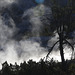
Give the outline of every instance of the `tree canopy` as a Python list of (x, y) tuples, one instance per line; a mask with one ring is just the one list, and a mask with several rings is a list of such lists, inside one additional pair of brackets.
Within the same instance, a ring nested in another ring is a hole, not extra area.
[[(60, 25), (64, 25), (64, 30), (66, 34), (66, 35), (68, 38), (72, 36), (71, 35), (68, 35), (72, 32), (75, 31), (75, 9), (74, 11), (75, 7), (74, 4), (74, 0), (68, 0), (65, 6), (62, 2), (63, 6), (61, 4), (60, 6), (59, 0), (51, 0), (50, 2), (50, 6), (52, 10), (52, 15), (53, 17), (51, 21), (51, 29), (55, 31), (58, 26), (58, 29)], [(73, 38), (74, 37), (72, 37), (72, 38)]]

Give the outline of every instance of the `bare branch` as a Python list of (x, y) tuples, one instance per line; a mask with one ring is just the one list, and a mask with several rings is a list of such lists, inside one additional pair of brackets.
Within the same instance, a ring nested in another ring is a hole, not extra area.
[(48, 55), (47, 53), (46, 60), (53, 49), (55, 45), (60, 41), (58, 40), (49, 50)]

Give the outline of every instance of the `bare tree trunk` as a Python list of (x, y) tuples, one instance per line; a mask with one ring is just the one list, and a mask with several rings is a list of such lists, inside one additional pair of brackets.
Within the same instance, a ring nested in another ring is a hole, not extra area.
[(60, 33), (59, 38), (59, 45), (60, 53), (62, 62), (63, 64), (65, 60), (64, 57), (63, 46), (63, 36), (62, 35), (64, 34)]
[(63, 34), (61, 32), (59, 35), (59, 46), (61, 58), (62, 64), (62, 70), (65, 70), (65, 61), (64, 57), (63, 44)]

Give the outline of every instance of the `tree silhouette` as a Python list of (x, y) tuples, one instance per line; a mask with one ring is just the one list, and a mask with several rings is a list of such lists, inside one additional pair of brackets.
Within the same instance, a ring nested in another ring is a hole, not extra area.
[[(67, 41), (64, 35), (64, 28), (63, 29), (62, 31), (62, 26), (59, 27), (60, 29), (59, 31), (57, 27), (57, 32), (59, 36), (59, 40), (56, 42), (55, 43), (51, 48), (49, 51), (49, 52), (46, 57), (48, 57), (51, 52), (56, 44), (59, 42), (59, 46), (60, 52), (62, 63), (64, 63), (65, 59), (64, 58), (63, 45), (66, 44), (67, 44), (72, 47), (73, 52), (74, 50), (74, 49), (72, 45)], [(64, 27), (64, 24), (63, 26)]]
[[(56, 27), (55, 27), (59, 37), (59, 40), (56, 42), (54, 44), (49, 50), (48, 55), (47, 53), (46, 59), (46, 61), (48, 57), (51, 52), (56, 44), (59, 42), (59, 47), (60, 53), (62, 64), (63, 66), (65, 61), (64, 56), (64, 50), (63, 46), (64, 44), (68, 44), (72, 49), (72, 55), (74, 51), (74, 48), (71, 44), (71, 43), (67, 41), (67, 37), (68, 29), (71, 29), (72, 19), (71, 21), (72, 17), (71, 18), (72, 14), (72, 6), (68, 5), (70, 6), (62, 7), (57, 4), (53, 6), (52, 8), (53, 14), (55, 24), (54, 27), (56, 24)], [(67, 11), (66, 9), (67, 7)], [(67, 30), (66, 28), (67, 26)]]

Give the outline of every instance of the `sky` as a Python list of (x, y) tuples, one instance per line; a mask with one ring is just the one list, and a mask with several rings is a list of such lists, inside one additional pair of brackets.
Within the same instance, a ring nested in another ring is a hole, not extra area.
[[(42, 1), (42, 2), (40, 5), (39, 3), (37, 4), (32, 0), (15, 0), (17, 1), (13, 0), (0, 0), (0, 12), (1, 10), (0, 17), (0, 66), (3, 62), (7, 61), (9, 63), (15, 64), (13, 63), (17, 62), (19, 64), (24, 61), (29, 61), (27, 60), (32, 59), (39, 62), (40, 58), (44, 58), (46, 56), (48, 52), (48, 48), (49, 48), (58, 40), (58, 36), (56, 33), (54, 38), (53, 36), (52, 39), (49, 35), (49, 37), (43, 36), (40, 37), (40, 33), (42, 32), (44, 28), (44, 23), (43, 25), (42, 19), (44, 19), (45, 19), (45, 20), (45, 21), (44, 21), (46, 25), (50, 25), (48, 20), (46, 20), (48, 17), (42, 15), (50, 15), (52, 14), (51, 8), (43, 4), (43, 0)], [(57, 44), (52, 52), (49, 57), (54, 59), (55, 60), (61, 61), (60, 53), (58, 49), (58, 44)], [(72, 53), (70, 49), (67, 48), (69, 47), (65, 47), (64, 51), (65, 53), (65, 57), (66, 59), (70, 59)], [(42, 42), (44, 43), (44, 42), (48, 44), (44, 47), (45, 46), (41, 46)], [(10, 14), (9, 12), (10, 10)], [(43, 16), (43, 18), (41, 17)], [(51, 19), (51, 16), (50, 17)]]
[(41, 4), (39, 3), (44, 3), (44, 0), (35, 0), (36, 3)]

